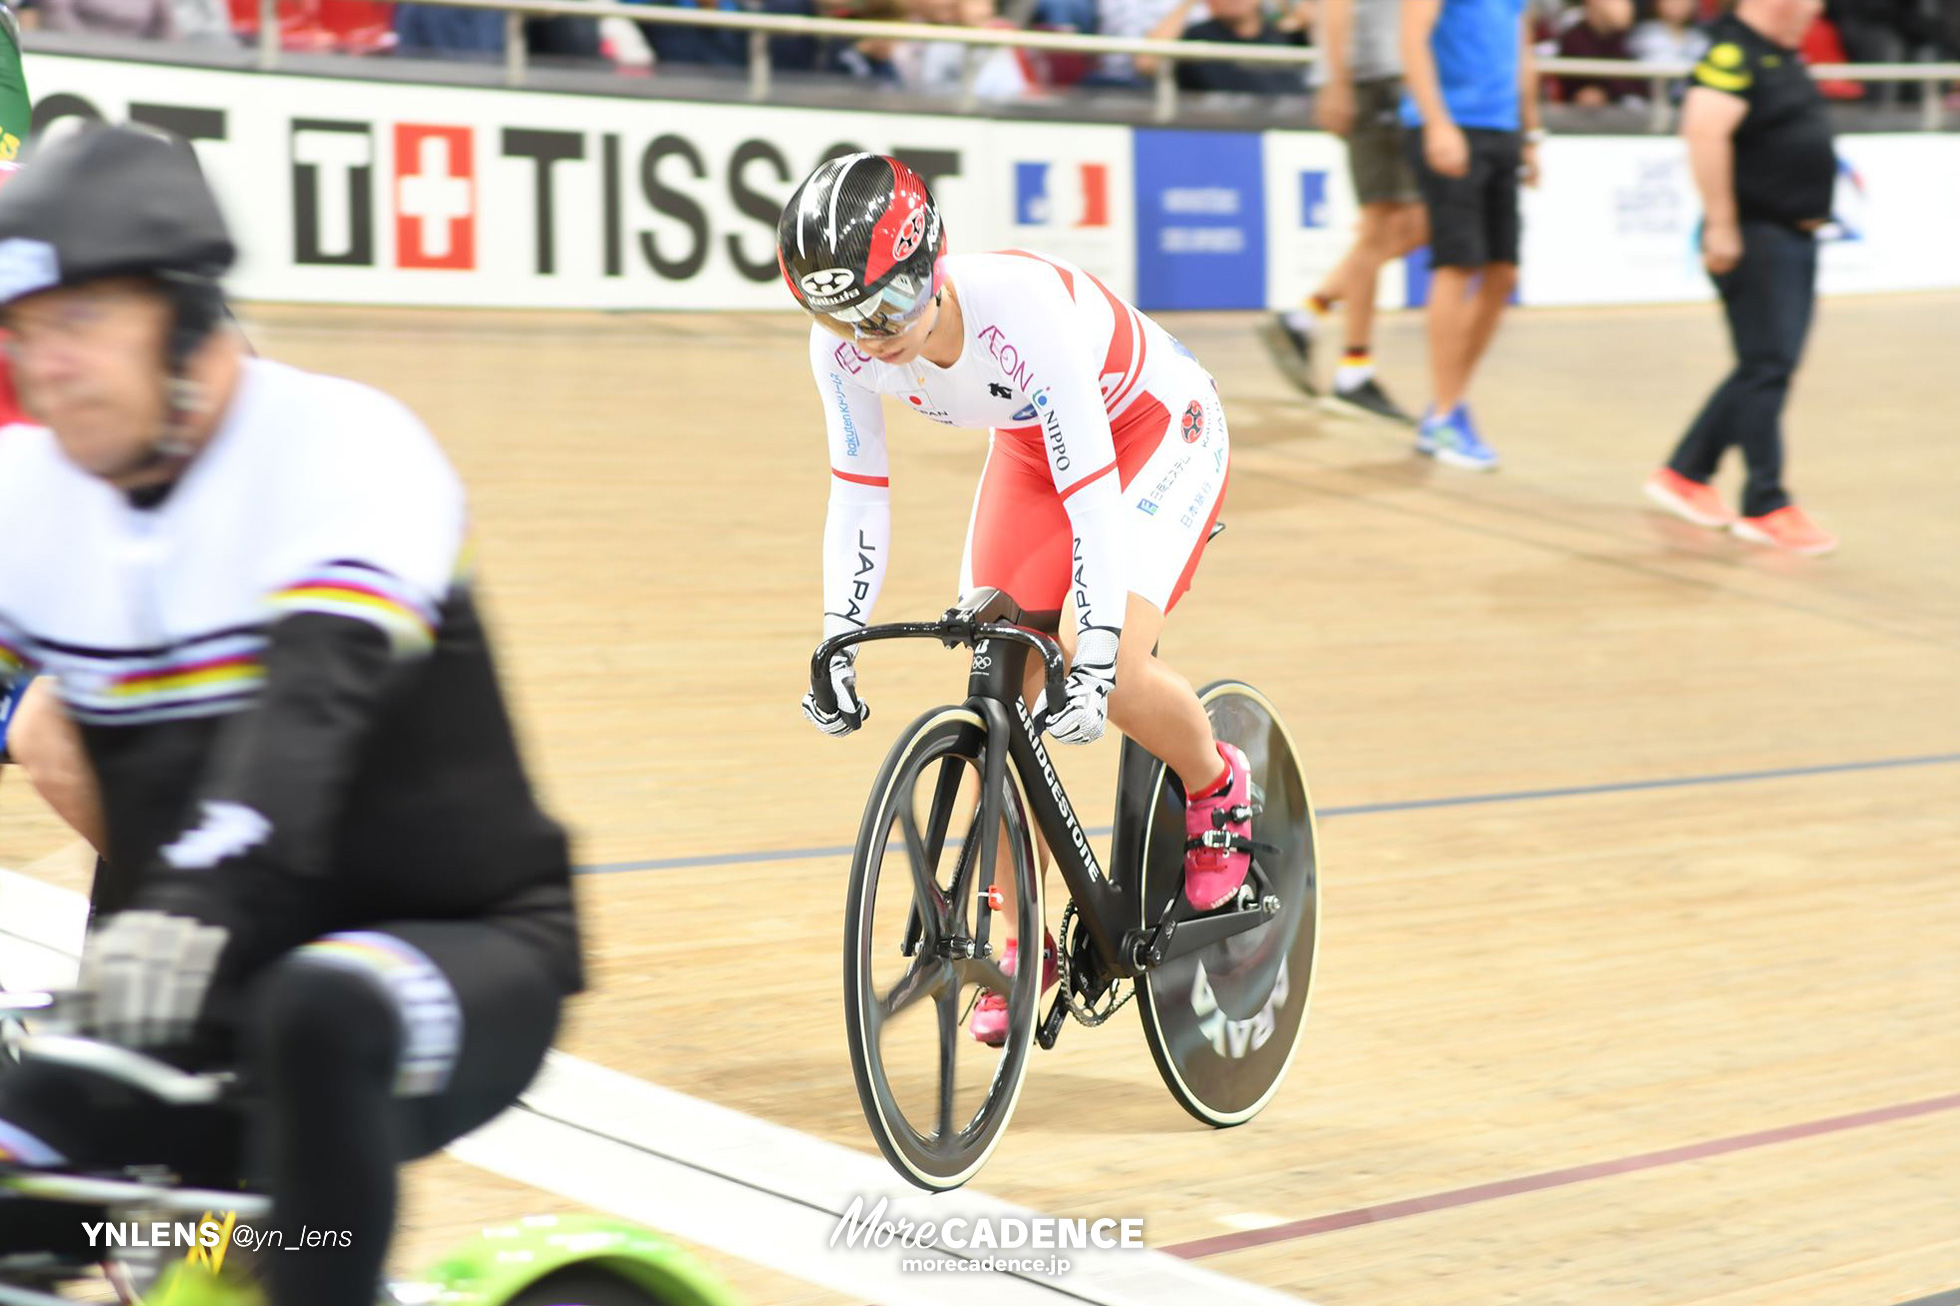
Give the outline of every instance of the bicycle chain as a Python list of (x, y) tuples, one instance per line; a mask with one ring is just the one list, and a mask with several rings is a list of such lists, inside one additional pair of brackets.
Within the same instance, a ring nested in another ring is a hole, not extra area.
[[(1135, 996), (1135, 986), (1132, 982), (1128, 989), (1107, 1008), (1099, 1011), (1077, 1000), (1074, 994), (1073, 954), (1070, 948), (1070, 920), (1078, 912), (1072, 900), (1065, 904), (1057, 946), (1059, 954), (1069, 966), (1070, 972), (1063, 987), (1063, 1000), (1071, 1016), (1084, 1026), (1095, 1027), (1105, 1023)], [(1122, 980), (1112, 981), (1108, 994), (1113, 995), (1122, 987)]]

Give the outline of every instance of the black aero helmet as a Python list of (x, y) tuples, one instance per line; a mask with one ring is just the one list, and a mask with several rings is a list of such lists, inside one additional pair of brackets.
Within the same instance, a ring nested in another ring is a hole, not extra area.
[[(158, 279), (177, 308), (179, 332), (193, 346), (223, 314), (217, 281), (235, 261), (236, 250), (216, 201), (188, 146), (150, 129), (99, 125), (82, 127), (35, 150), (0, 193), (0, 306), (40, 291), (113, 277), (136, 276)], [(186, 345), (183, 340), (172, 340), (173, 355)]]
[(860, 152), (824, 161), (792, 194), (778, 222), (779, 267), (798, 302), (833, 330), (846, 337), (896, 335), (917, 320), (944, 277), (939, 262), (946, 244), (938, 210), (923, 180), (905, 164), (888, 156)]

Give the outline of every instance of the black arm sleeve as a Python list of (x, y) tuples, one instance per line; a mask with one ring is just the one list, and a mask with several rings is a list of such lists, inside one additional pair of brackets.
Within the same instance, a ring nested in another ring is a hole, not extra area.
[(385, 700), (404, 690), (426, 663), (394, 659), (386, 635), (369, 621), (303, 611), (280, 620), (271, 630), (263, 659), (265, 679), (259, 702), (227, 723), (215, 746), (188, 828), (162, 850), (160, 862), (146, 873), (131, 906), (188, 915), (228, 928), (232, 936), (219, 977), (239, 979), (320, 932), (323, 909), (331, 901), (336, 829), (363, 747)]

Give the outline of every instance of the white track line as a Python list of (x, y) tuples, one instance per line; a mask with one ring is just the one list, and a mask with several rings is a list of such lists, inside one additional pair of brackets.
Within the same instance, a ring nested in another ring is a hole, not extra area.
[[(554, 1051), (520, 1105), (448, 1149), (467, 1163), (822, 1286), (886, 1306), (1052, 1306), (1072, 1300), (1107, 1306), (1298, 1306), (1301, 1299), (1223, 1276), (1156, 1250), (1099, 1249), (971, 1251), (970, 1258), (1070, 1261), (1067, 1273), (904, 1271), (900, 1263), (919, 1252), (831, 1246), (842, 1216), (860, 1197), (867, 1212), (885, 1198), (887, 1218), (941, 1224), (954, 1217), (1035, 1217), (1036, 1213), (969, 1188), (929, 1195), (902, 1183), (881, 1158), (847, 1148)], [(82, 895), (0, 869), (0, 986), (28, 988), (70, 981), (87, 911)], [(1113, 1210), (1096, 1214), (1120, 1219), (1133, 1212)]]

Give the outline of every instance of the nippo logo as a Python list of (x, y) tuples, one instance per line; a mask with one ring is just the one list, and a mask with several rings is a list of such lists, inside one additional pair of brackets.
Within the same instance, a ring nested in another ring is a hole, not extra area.
[(807, 294), (819, 298), (829, 298), (849, 288), (855, 280), (854, 272), (844, 268), (831, 268), (810, 273), (801, 278), (800, 285)]
[(926, 233), (926, 214), (922, 208), (915, 208), (905, 221), (894, 240), (891, 260), (895, 263), (906, 261), (919, 247)]

